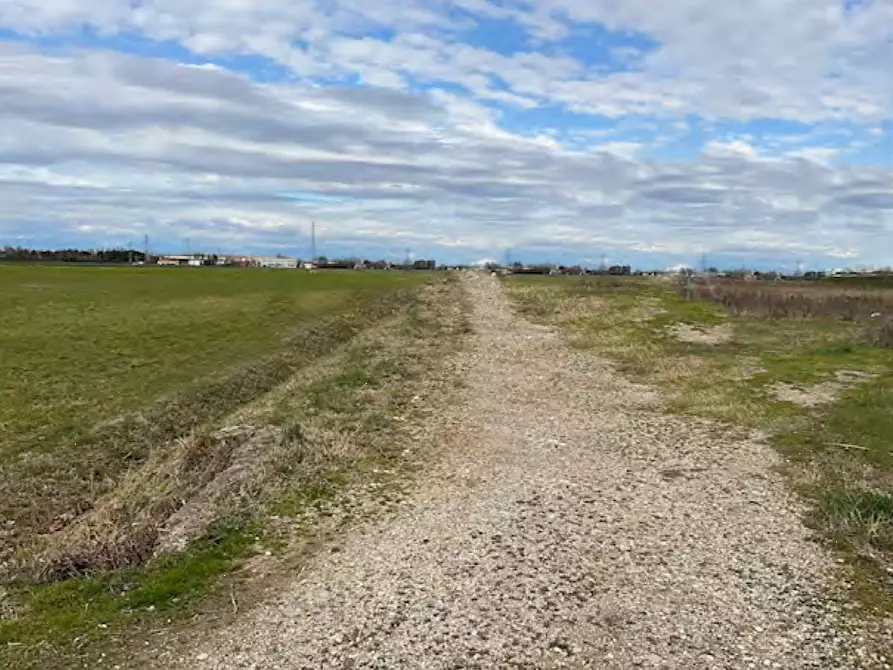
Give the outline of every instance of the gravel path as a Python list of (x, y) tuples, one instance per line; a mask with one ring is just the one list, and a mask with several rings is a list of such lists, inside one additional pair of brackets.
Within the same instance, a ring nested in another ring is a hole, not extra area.
[(733, 438), (707, 425), (668, 417), (648, 408), (654, 398), (648, 390), (621, 380), (609, 366), (584, 353), (570, 351), (555, 333), (514, 316), (495, 278), (471, 273), (463, 280), (474, 304), (475, 341), (462, 364), (468, 372), (466, 402), (440, 424), (432, 438), (445, 455), (392, 517), (351, 532), (334, 553), (323, 552), (277, 600), (246, 614), (231, 627), (215, 632), (183, 658), (186, 667), (204, 668), (873, 668), (855, 632), (842, 639), (839, 607), (826, 599), (833, 561), (800, 524), (797, 507), (770, 469), (777, 456), (766, 446)]

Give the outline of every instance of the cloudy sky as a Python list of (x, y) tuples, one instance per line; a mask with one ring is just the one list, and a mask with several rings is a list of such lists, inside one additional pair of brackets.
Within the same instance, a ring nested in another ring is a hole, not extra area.
[(310, 222), (318, 222), (320, 253), (402, 258), (409, 248), (414, 256), (461, 262), (504, 257), (598, 264), (603, 256), (647, 268), (699, 261), (704, 252), (712, 265), (793, 267), (796, 262), (822, 267), (893, 264), (893, 75), (893, 2), (887, 0), (228, 0), (0, 0), (0, 244), (110, 246), (149, 239), (159, 251), (194, 250), (308, 254)]

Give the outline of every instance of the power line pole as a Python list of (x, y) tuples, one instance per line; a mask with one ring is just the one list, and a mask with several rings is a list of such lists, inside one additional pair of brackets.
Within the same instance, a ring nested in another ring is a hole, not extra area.
[(147, 264), (149, 263), (149, 238), (148, 234), (144, 234), (144, 263)]
[(311, 262), (315, 262), (316, 258), (316, 224), (313, 220), (311, 228)]

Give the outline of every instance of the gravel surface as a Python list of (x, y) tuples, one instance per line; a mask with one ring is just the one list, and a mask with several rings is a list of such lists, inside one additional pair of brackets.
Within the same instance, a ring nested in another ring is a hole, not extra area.
[[(330, 551), (322, 552), (275, 601), (260, 607), (178, 655), (186, 668), (874, 668), (856, 631), (843, 635), (843, 607), (831, 601), (833, 560), (800, 524), (798, 507), (771, 468), (777, 457), (769, 447), (721, 433), (717, 428), (659, 414), (650, 390), (624, 381), (605, 362), (567, 348), (552, 330), (528, 323), (513, 314), (495, 278), (469, 273), (463, 280), (474, 304), (475, 344), (465, 354), (466, 401), (432, 427), (431, 438), (445, 454), (391, 518), (358, 527)], [(166, 668), (177, 660), (167, 655), (156, 660)]]

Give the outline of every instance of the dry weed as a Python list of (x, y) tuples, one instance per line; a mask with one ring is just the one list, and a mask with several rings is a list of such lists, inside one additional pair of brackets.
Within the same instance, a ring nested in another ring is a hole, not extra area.
[[(722, 280), (713, 279), (694, 281), (691, 286), (691, 298), (717, 302), (733, 313), (773, 317), (835, 317), (851, 320), (867, 318), (874, 314), (893, 315), (893, 290), (863, 289), (848, 288), (830, 284), (750, 281), (744, 280)], [(677, 284), (677, 291), (683, 296), (686, 291), (684, 284)], [(893, 334), (893, 325), (889, 329)]]
[(91, 574), (107, 570), (138, 565), (153, 554), (162, 527), (169, 517), (234, 463), (244, 451), (256, 452), (278, 440), (278, 431), (269, 427), (244, 426), (176, 440), (166, 447), (156, 450), (146, 463), (129, 473), (114, 490), (100, 498), (92, 509), (58, 532), (47, 534), (37, 540), (38, 552), (22, 560), (18, 569), (37, 581), (52, 581)]

